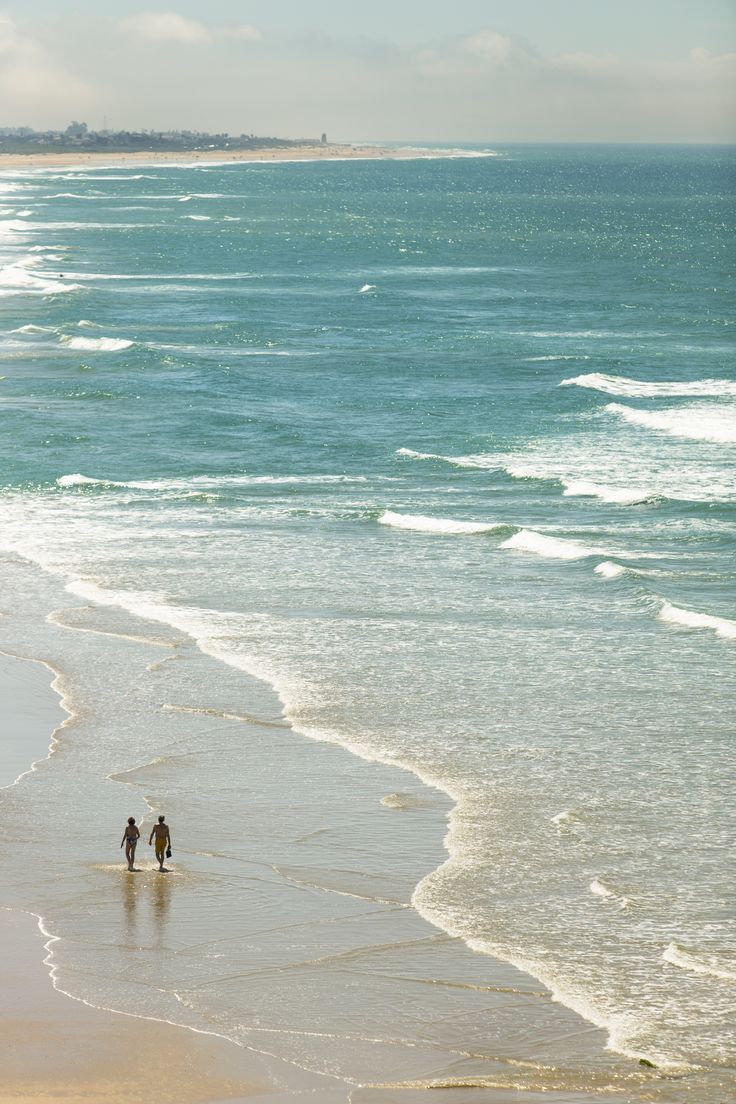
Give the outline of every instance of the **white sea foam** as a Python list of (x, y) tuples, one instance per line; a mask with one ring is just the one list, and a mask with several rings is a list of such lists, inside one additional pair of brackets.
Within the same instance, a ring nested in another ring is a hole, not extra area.
[(613, 890), (606, 886), (603, 882), (596, 878), (591, 882), (589, 887), (591, 892), (595, 895), (605, 898), (612, 898), (616, 896)]
[(0, 234), (5, 233), (11, 233), (20, 231), (24, 231), (28, 229), (28, 224), (21, 219), (16, 218), (14, 219), (4, 219), (0, 220)]
[(633, 505), (642, 504), (653, 500), (657, 496), (647, 491), (605, 486), (588, 480), (573, 480), (569, 481), (562, 479), (564, 488), (563, 495), (567, 497), (595, 497), (606, 503), (625, 505)]
[(18, 265), (11, 265), (0, 270), (0, 295), (27, 294), (50, 294), (65, 293), (80, 289), (81, 285), (71, 282), (64, 282), (35, 275), (27, 271), (25, 267)]
[(61, 475), (55, 482), (59, 487), (90, 486), (108, 487), (149, 491), (189, 491), (226, 486), (273, 485), (288, 485), (303, 484), (307, 485), (364, 483), (368, 481), (366, 476), (328, 475), (254, 476), (243, 475), (227, 476), (194, 476), (188, 479), (136, 480), (120, 481), (90, 477), (80, 473)]
[(525, 358), (525, 362), (546, 362), (557, 361), (580, 360), (589, 360), (591, 356), (580, 354), (568, 354), (566, 355), (549, 355), (529, 357)]
[(610, 394), (631, 397), (718, 396), (736, 395), (736, 382), (722, 379), (706, 379), (678, 382), (656, 381), (642, 381), (622, 376), (616, 376), (603, 373), (591, 373), (562, 380), (558, 386), (576, 386), (593, 389)]
[(376, 285), (371, 284), (366, 282), (360, 289), (360, 293), (365, 293), (372, 290), (376, 290)]
[(578, 560), (589, 556), (595, 553), (594, 549), (588, 548), (574, 541), (553, 537), (530, 530), (522, 529), (503, 542), (499, 547), (526, 552), (530, 552), (544, 557), (568, 560)]
[(475, 535), (484, 534), (507, 528), (504, 524), (497, 523), (481, 523), (460, 521), (451, 519), (436, 518), (420, 515), (406, 515), (387, 510), (377, 519), (380, 524), (400, 529), (445, 535)]
[(211, 216), (201, 215), (197, 215), (194, 214), (190, 215), (185, 215), (181, 217), (191, 220), (198, 221), (211, 221)]
[(605, 578), (616, 578), (626, 573), (627, 568), (620, 564), (609, 561), (603, 561), (594, 568), (595, 573)]
[(132, 340), (105, 337), (97, 338), (91, 338), (62, 335), (59, 340), (64, 345), (72, 349), (86, 351), (118, 352), (129, 348), (134, 344)]
[(80, 319), (77, 323), (77, 327), (88, 328), (101, 328), (98, 324), (90, 320), (84, 319)]
[(46, 327), (34, 324), (28, 324), (13, 330), (9, 332), (13, 333), (36, 334), (53, 333), (57, 331), (51, 327)]
[(447, 456), (439, 454), (423, 453), (406, 448), (397, 449), (395, 455), (415, 459), (440, 461), (457, 467), (482, 469), (484, 470), (497, 468), (499, 464), (498, 459), (491, 455)]
[(736, 640), (736, 621), (684, 609), (672, 605), (665, 600), (658, 614), (659, 618), (666, 622), (694, 629), (709, 629), (714, 631), (719, 637)]
[(679, 968), (700, 974), (731, 982), (736, 982), (736, 968), (727, 969), (719, 962), (714, 955), (696, 954), (687, 950), (672, 941), (662, 954), (663, 960)]
[(729, 406), (710, 407), (703, 405), (695, 405), (654, 412), (630, 407), (612, 402), (605, 407), (607, 411), (616, 415), (633, 424), (678, 437), (709, 442), (724, 443), (736, 443), (736, 408)]

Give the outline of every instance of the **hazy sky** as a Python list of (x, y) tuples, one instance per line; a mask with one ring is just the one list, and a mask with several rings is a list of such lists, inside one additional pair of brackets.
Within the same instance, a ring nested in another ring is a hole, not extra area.
[(93, 127), (187, 128), (286, 136), (317, 136), (324, 131), (334, 140), (501, 141), (736, 141), (736, 0), (287, 0), (139, 0), (23, 0), (0, 0), (0, 124), (63, 128), (73, 116)]

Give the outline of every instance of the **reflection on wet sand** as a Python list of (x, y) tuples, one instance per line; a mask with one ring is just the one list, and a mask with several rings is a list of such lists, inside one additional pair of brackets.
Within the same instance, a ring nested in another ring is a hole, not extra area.
[[(162, 946), (166, 945), (166, 936), (171, 894), (171, 880), (161, 876), (158, 870), (150, 883), (153, 918), (155, 929), (155, 943)], [(167, 872), (165, 867), (163, 872)]]

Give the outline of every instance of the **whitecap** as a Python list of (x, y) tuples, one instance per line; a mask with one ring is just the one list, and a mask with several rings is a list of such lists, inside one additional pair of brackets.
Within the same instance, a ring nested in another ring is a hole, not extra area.
[(479, 535), (509, 528), (505, 525), (498, 523), (483, 523), (460, 521), (452, 519), (436, 518), (420, 515), (406, 515), (386, 510), (378, 519), (377, 523), (399, 529), (444, 535)]
[(525, 362), (548, 362), (557, 361), (580, 360), (589, 360), (591, 356), (580, 354), (568, 354), (566, 355), (549, 355), (529, 357), (525, 358)]
[(671, 942), (662, 954), (663, 960), (676, 967), (700, 974), (728, 981), (736, 981), (736, 969), (724, 969), (722, 964), (715, 960), (715, 956), (711, 955), (707, 956), (701, 953), (696, 954), (687, 950), (678, 944)]
[(396, 449), (395, 455), (414, 459), (442, 461), (456, 467), (469, 468), (475, 468), (485, 470), (499, 467), (497, 457), (482, 454), (463, 456), (447, 456), (439, 454), (423, 453), (406, 448)]
[(605, 407), (607, 411), (620, 417), (632, 424), (682, 438), (719, 443), (736, 443), (736, 411), (733, 407), (719, 406), (715, 407), (697, 406), (674, 408), (663, 411), (647, 411), (611, 402)]
[(711, 629), (719, 636), (725, 639), (736, 639), (736, 621), (684, 609), (675, 606), (665, 601), (658, 614), (659, 618), (666, 622), (694, 629)]
[(645, 381), (602, 373), (590, 373), (562, 380), (558, 386), (576, 386), (593, 389), (610, 394), (631, 397), (720, 396), (736, 395), (736, 382), (722, 379), (706, 379), (678, 382), (658, 381)]
[(653, 493), (640, 490), (611, 487), (603, 485), (587, 480), (581, 480), (567, 481), (562, 479), (564, 488), (563, 495), (567, 497), (595, 497), (606, 503), (625, 505), (637, 505), (650, 502), (656, 497)]
[(594, 568), (595, 573), (605, 578), (616, 578), (626, 573), (628, 569), (620, 564), (609, 561), (603, 561)]
[(201, 215), (185, 215), (181, 217), (188, 219), (196, 221), (211, 221), (211, 216)]
[(545, 535), (532, 530), (522, 529), (501, 544), (501, 548), (533, 553), (544, 557), (568, 560), (578, 560), (594, 554), (594, 550), (573, 541)]
[(595, 895), (605, 898), (612, 898), (617, 895), (599, 879), (595, 878), (590, 884), (590, 891)]
[(105, 337), (97, 338), (76, 337), (67, 335), (62, 335), (59, 340), (64, 345), (72, 349), (86, 351), (118, 352), (129, 348), (134, 344), (132, 340)]
[(21, 266), (8, 266), (0, 271), (0, 294), (4, 295), (24, 293), (47, 294), (65, 293), (80, 289), (81, 285), (71, 282), (67, 283), (34, 275)]
[(365, 283), (360, 289), (360, 293), (365, 293), (372, 290), (376, 290), (376, 285)]
[(52, 333), (57, 331), (51, 327), (46, 327), (34, 324), (27, 324), (11, 331), (11, 333), (37, 334)]
[(123, 481), (91, 477), (78, 473), (59, 476), (55, 483), (61, 487), (80, 486), (84, 485), (150, 491), (181, 491), (188, 492), (225, 486), (276, 485), (305, 485), (367, 483), (369, 478), (359, 475), (354, 476), (322, 474), (318, 475), (252, 476), (245, 475), (197, 476), (182, 479), (138, 480)]

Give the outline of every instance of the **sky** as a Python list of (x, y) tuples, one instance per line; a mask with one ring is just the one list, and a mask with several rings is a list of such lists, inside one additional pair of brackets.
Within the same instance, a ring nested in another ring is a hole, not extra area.
[(333, 141), (500, 142), (732, 142), (736, 140), (736, 0), (263, 0), (22, 0), (0, 0), (0, 125), (62, 129), (72, 118), (86, 121), (91, 129), (187, 129), (286, 137), (318, 137), (325, 131)]

